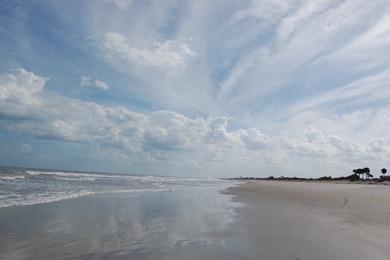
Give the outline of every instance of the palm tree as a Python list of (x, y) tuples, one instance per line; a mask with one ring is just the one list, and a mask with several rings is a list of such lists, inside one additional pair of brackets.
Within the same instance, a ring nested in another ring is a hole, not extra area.
[(367, 167), (366, 167), (362, 169), (362, 173), (365, 174), (366, 174), (366, 179), (367, 179), (371, 176), (372, 178), (372, 175), (370, 173), (370, 169)]
[(359, 168), (358, 169), (354, 169), (353, 172), (358, 175), (359, 175), (359, 179), (362, 177), (360, 175), (364, 174), (363, 171), (363, 169)]
[(353, 172), (355, 174), (359, 176), (359, 180), (360, 178), (360, 174), (358, 173), (358, 169), (354, 169)]

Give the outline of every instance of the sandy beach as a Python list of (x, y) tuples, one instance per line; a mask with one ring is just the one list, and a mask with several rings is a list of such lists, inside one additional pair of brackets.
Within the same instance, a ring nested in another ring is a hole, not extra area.
[(0, 208), (0, 259), (179, 259), (233, 259), (276, 259), (307, 260), (326, 259), (339, 260), (352, 259), (371, 260), (390, 259), (390, 187), (377, 185), (263, 181), (253, 181), (242, 183), (232, 182), (230, 188), (211, 187), (190, 190), (135, 193), (117, 193), (88, 196), (47, 203)]
[(239, 209), (239, 222), (236, 227), (237, 240), (248, 242), (242, 246), (242, 252), (246, 247), (247, 251), (246, 258), (251, 259), (356, 259), (390, 259), (390, 187), (375, 185), (355, 185), (349, 184), (289, 182), (255, 181), (245, 183), (238, 187), (230, 188), (227, 193), (235, 195), (235, 200), (244, 203), (245, 206)]

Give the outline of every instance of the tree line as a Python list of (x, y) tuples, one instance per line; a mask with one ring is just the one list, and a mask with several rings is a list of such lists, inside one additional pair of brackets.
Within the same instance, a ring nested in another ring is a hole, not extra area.
[[(373, 177), (374, 176), (370, 173), (370, 169), (368, 167), (355, 169), (354, 168), (353, 173), (359, 176), (359, 180), (361, 177), (362, 174), (363, 178), (364, 178), (365, 175), (365, 179), (369, 179)], [(385, 168), (381, 169), (382, 177), (380, 178), (384, 178), (387, 172), (387, 170), (388, 169)]]

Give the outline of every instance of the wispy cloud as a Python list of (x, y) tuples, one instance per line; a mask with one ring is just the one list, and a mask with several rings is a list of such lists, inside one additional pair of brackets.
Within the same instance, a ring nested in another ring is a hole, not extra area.
[[(375, 162), (385, 165), (390, 127), (389, 84), (390, 48), (389, 27), (390, 7), (387, 0), (368, 1), (358, 0), (315, 1), (303, 0), (271, 1), (267, 0), (165, 1), (106, 0), (97, 2), (87, 1), (77, 7), (69, 1), (52, 3), (42, 1), (21, 5), (17, 12), (5, 3), (3, 13), (8, 13), (0, 29), (0, 123), (2, 131), (19, 134), (16, 139), (55, 140), (62, 144), (75, 143), (87, 146), (98, 155), (108, 157), (115, 154), (116, 160), (146, 162), (173, 162), (207, 167), (220, 163), (218, 171), (246, 168), (250, 173), (263, 174), (259, 169), (276, 172), (285, 170), (298, 173), (305, 167), (310, 175), (320, 162), (324, 172), (340, 165), (346, 170), (356, 164)], [(43, 9), (47, 15), (39, 15)], [(32, 153), (38, 153), (35, 145)], [(15, 140), (22, 144), (26, 140)], [(11, 70), (16, 67), (27, 68)]]
[[(290, 85), (302, 71), (308, 71), (313, 70), (312, 65), (315, 61), (327, 56), (342, 55), (345, 44), (360, 45), (365, 41), (361, 38), (367, 38), (366, 28), (375, 27), (369, 30), (369, 35), (376, 31), (378, 16), (374, 17), (369, 15), (383, 5), (378, 2), (367, 5), (359, 1), (345, 1), (339, 2), (319, 1), (313, 2), (309, 1), (292, 10), (293, 12), (282, 17), (278, 20), (278, 24), (273, 27), (274, 34), (270, 34), (267, 41), (256, 48), (250, 49), (250, 55), (244, 55), (242, 60), (234, 67), (222, 83), (220, 95), (224, 98), (236, 102), (253, 104), (254, 97), (261, 100), (273, 93)], [(383, 37), (379, 37), (376, 45), (371, 45), (376, 52), (387, 53)], [(369, 60), (371, 56), (364, 52), (359, 55)], [(383, 27), (383, 19), (378, 22)], [(364, 42), (376, 42), (370, 40)], [(385, 13), (386, 9), (380, 12)]]
[(299, 102), (299, 104), (290, 108), (288, 112), (291, 115), (310, 109), (328, 109), (341, 113), (344, 111), (348, 111), (345, 107), (351, 108), (357, 110), (372, 105), (384, 103), (390, 99), (390, 75), (390, 69), (385, 70), (385, 71), (371, 75), (330, 91), (326, 91), (316, 96), (308, 98)]

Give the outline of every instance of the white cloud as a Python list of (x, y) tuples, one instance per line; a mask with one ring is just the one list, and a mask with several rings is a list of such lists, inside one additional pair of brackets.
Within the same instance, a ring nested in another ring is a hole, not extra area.
[(130, 41), (122, 34), (111, 32), (105, 35), (103, 46), (108, 52), (110, 54), (130, 64), (155, 67), (163, 69), (167, 69), (175, 67), (185, 67), (188, 61), (192, 58), (196, 56), (196, 52), (193, 51), (188, 44), (184, 42), (172, 41), (167, 40), (162, 42), (158, 42), (149, 48), (139, 47), (132, 46)]
[[(390, 31), (390, 15), (388, 12), (383, 14), (382, 13), (378, 14), (377, 19), (373, 24), (373, 25), (346, 45), (336, 51), (317, 60), (316, 62), (320, 67), (330, 63), (337, 63), (343, 66), (350, 66), (356, 70), (366, 70), (375, 68), (388, 67), (389, 63), (387, 56), (390, 55), (390, 39), (389, 35)], [(382, 11), (388, 11), (385, 7)]]
[(23, 69), (17, 69), (12, 72), (4, 73), (0, 75), (0, 100), (3, 102), (11, 102), (15, 100), (22, 100), (26, 104), (30, 104), (36, 102), (34, 94), (41, 92), (45, 83), (47, 79), (39, 77), (34, 74)]
[(127, 10), (132, 4), (133, 0), (114, 0), (115, 4), (120, 8), (123, 10)]
[(105, 81), (96, 79), (94, 80), (93, 81), (92, 77), (84, 76), (82, 76), (80, 80), (80, 86), (87, 87), (95, 87), (101, 90), (109, 90), (110, 88), (110, 87)]
[[(304, 167), (309, 159), (314, 168), (315, 162), (322, 163), (339, 162), (347, 169), (373, 158), (377, 161), (385, 162), (390, 150), (389, 138), (374, 138), (368, 145), (364, 146), (333, 135), (325, 136), (321, 131), (309, 125), (303, 138), (296, 137), (268, 136), (256, 128), (228, 130), (228, 117), (191, 118), (171, 111), (159, 111), (149, 114), (137, 113), (122, 107), (110, 107), (61, 96), (43, 89), (45, 79), (19, 68), (13, 72), (0, 74), (0, 92), (2, 99), (0, 106), (0, 127), (38, 138), (86, 143), (94, 147), (94, 155), (107, 157), (111, 154), (118, 160), (146, 162), (154, 161), (175, 162), (194, 165), (226, 164), (230, 167), (265, 167), (269, 170), (276, 169), (282, 165), (290, 169)], [(312, 176), (312, 167), (307, 166), (302, 172)], [(18, 104), (18, 110), (13, 110), (14, 104)]]
[(374, 156), (383, 160), (386, 160), (390, 155), (390, 138), (388, 137), (386, 138), (375, 138), (370, 141), (368, 148), (369, 152)]
[[(90, 16), (97, 17), (108, 12), (111, 18), (101, 22), (91, 18), (91, 26), (89, 30), (107, 61), (110, 65), (136, 82), (125, 87), (123, 91), (138, 96), (159, 107), (192, 114), (199, 113), (213, 115), (223, 114), (240, 118), (240, 123), (245, 124), (241, 119), (243, 113), (252, 112), (265, 117), (268, 110), (279, 110), (277, 102), (271, 102), (269, 98), (280, 97), (291, 91), (302, 95), (292, 95), (291, 99), (298, 100), (314, 93), (315, 88), (321, 93), (373, 72), (366, 68), (355, 72), (355, 65), (340, 66), (340, 61), (347, 60), (365, 61), (356, 63), (362, 65), (381, 60), (378, 70), (385, 68), (388, 54), (386, 16), (388, 12), (386, 1), (333, 1), (323, 0), (315, 1), (299, 0), (277, 1), (244, 1), (238, 5), (233, 1), (199, 1), (195, 4), (183, 5), (176, 1), (151, 1), (147, 4), (137, 3), (137, 8), (142, 11), (126, 16), (116, 10), (102, 10), (91, 12)], [(342, 54), (347, 46), (360, 43), (367, 47), (362, 51), (349, 51), (345, 59)], [(283, 104), (280, 109), (289, 110)], [(352, 59), (360, 55), (362, 59)]]
[[(360, 0), (249, 0), (238, 3), (234, 0), (195, 1), (188, 4), (184, 1), (158, 1), (104, 0), (98, 2), (86, 1), (84, 5), (76, 7), (66, 1), (53, 5), (42, 4), (49, 12), (53, 11), (60, 25), (73, 31), (72, 35), (59, 35), (58, 41), (73, 42), (69, 46), (88, 59), (85, 64), (95, 64), (97, 73), (105, 71), (109, 74), (85, 74), (92, 72), (80, 71), (80, 86), (88, 87), (88, 91), (74, 91), (53, 86), (57, 82), (72, 84), (73, 79), (67, 78), (78, 70), (87, 69), (80, 62), (78, 54), (64, 57), (62, 52), (53, 52), (53, 56), (40, 50), (46, 46), (33, 46), (21, 48), (6, 40), (2, 49), (14, 49), (24, 57), (30, 57), (35, 71), (42, 71), (50, 67), (51, 79), (47, 92), (43, 87), (47, 79), (21, 69), (0, 74), (0, 126), (11, 131), (46, 139), (53, 138), (67, 141), (88, 143), (100, 155), (106, 157), (117, 152), (116, 158), (136, 160), (168, 160), (198, 165), (202, 168), (210, 158), (234, 168), (238, 161), (257, 167), (282, 163), (290, 170), (313, 164), (341, 165), (367, 159), (386, 161), (386, 139), (390, 130), (390, 58), (390, 6), (387, 0), (366, 1)], [(138, 111), (150, 109), (167, 110), (147, 113), (137, 113), (123, 107), (103, 105), (58, 95), (56, 91), (93, 100), (94, 96), (86, 97), (91, 92), (115, 88), (114, 95), (99, 95), (99, 100), (104, 99), (105, 104), (115, 104), (117, 96), (124, 105), (129, 97), (129, 105)], [(4, 68), (20, 63), (11, 52), (4, 52)], [(27, 40), (21, 31), (6, 23), (15, 33), (12, 37), (19, 42)], [(60, 72), (57, 66), (51, 67), (52, 59), (62, 61)], [(44, 35), (35, 34), (32, 39), (44, 43)], [(73, 19), (73, 14), (83, 12), (82, 19)], [(83, 8), (75, 13), (74, 8)], [(64, 113), (65, 106), (70, 112)], [(25, 26), (22, 18), (20, 26)]]
[[(135, 82), (122, 88), (124, 93), (136, 95), (159, 107), (181, 111), (190, 114), (197, 112), (214, 115), (221, 114), (240, 117), (245, 112), (263, 113), (264, 107), (277, 110), (276, 102), (270, 102), (268, 98), (280, 97), (289, 92), (301, 93), (301, 95), (291, 95), (293, 100), (313, 94), (316, 88), (319, 92), (332, 89), (341, 84), (388, 67), (388, 17), (389, 9), (387, 0), (369, 1), (355, 0), (319, 1), (297, 0), (275, 1), (263, 0), (243, 1), (238, 4), (234, 1), (207, 1), (201, 0), (187, 5), (177, 1), (153, 1), (133, 3), (137, 11), (128, 14), (120, 10), (93, 3), (86, 10), (86, 32), (94, 42), (90, 45), (100, 47), (97, 54), (103, 54), (108, 64), (125, 75), (124, 78)], [(95, 19), (104, 16), (108, 19)]]
[(313, 126), (309, 125), (307, 128), (305, 135), (305, 139), (309, 142), (314, 143), (322, 142), (323, 140), (323, 133), (320, 131), (314, 128)]
[(387, 69), (381, 72), (376, 73), (354, 81), (344, 86), (319, 94), (319, 95), (301, 100), (298, 105), (291, 107), (288, 112), (292, 114), (298, 113), (310, 109), (317, 109), (321, 107), (329, 106), (331, 108), (337, 108), (339, 109), (344, 106), (348, 106), (357, 109), (367, 104), (377, 102), (384, 101), (390, 98), (390, 75), (390, 69)]
[(353, 143), (347, 140), (337, 136), (333, 135), (332, 135), (327, 138), (327, 141), (332, 145), (333, 145), (339, 155), (347, 157), (356, 157), (361, 156), (365, 153), (364, 149), (361, 145)]
[(253, 0), (247, 7), (242, 9), (235, 13), (231, 20), (232, 23), (236, 23), (246, 19), (254, 18), (259, 19), (265, 22), (275, 23), (284, 16), (287, 12), (292, 10), (295, 4), (294, 1), (281, 1), (269, 0), (259, 1)]
[(80, 82), (80, 86), (90, 86), (94, 83), (92, 83), (92, 78), (87, 76), (81, 76)]
[[(387, 28), (386, 24), (387, 18), (381, 17), (389, 11), (383, 1), (368, 2), (362, 1), (284, 1), (283, 5), (290, 6), (286, 9), (282, 7), (273, 9), (267, 5), (268, 1), (254, 1), (250, 8), (246, 8), (244, 13), (239, 11), (241, 19), (255, 17), (269, 21), (276, 25), (268, 27), (270, 33), (263, 37), (261, 43), (243, 53), (227, 75), (220, 84), (219, 101), (232, 105), (236, 108), (254, 106), (272, 94), (286, 88), (303, 75), (317, 72), (313, 69), (323, 70), (324, 67), (339, 78), (345, 75), (339, 75), (338, 69), (352, 73), (357, 73), (356, 66), (361, 66), (360, 71), (368, 71), (374, 67), (371, 63), (375, 63), (375, 68), (385, 68), (388, 64), (387, 53), (389, 53), (386, 34)], [(344, 48), (350, 44), (355, 45), (363, 44), (364, 50), (356, 47), (347, 47), (351, 50), (346, 53)], [(319, 61), (328, 56), (333, 60), (327, 59), (328, 63)], [(279, 10), (283, 15), (272, 15)], [(363, 32), (365, 28), (370, 28), (368, 33)], [(254, 38), (259, 37), (258, 33), (254, 34)], [(339, 64), (349, 64), (343, 67)], [(261, 6), (257, 12), (257, 5)], [(322, 86), (321, 80), (317, 82)]]
[(97, 80), (97, 78), (94, 82), (95, 86), (100, 89), (102, 90), (106, 90), (110, 89), (109, 85), (105, 82), (101, 80)]
[(247, 129), (241, 129), (237, 131), (237, 133), (244, 144), (246, 149), (251, 150), (249, 151), (254, 151), (267, 148), (271, 145), (271, 138), (268, 136), (260, 132), (258, 129), (254, 128), (251, 128)]

